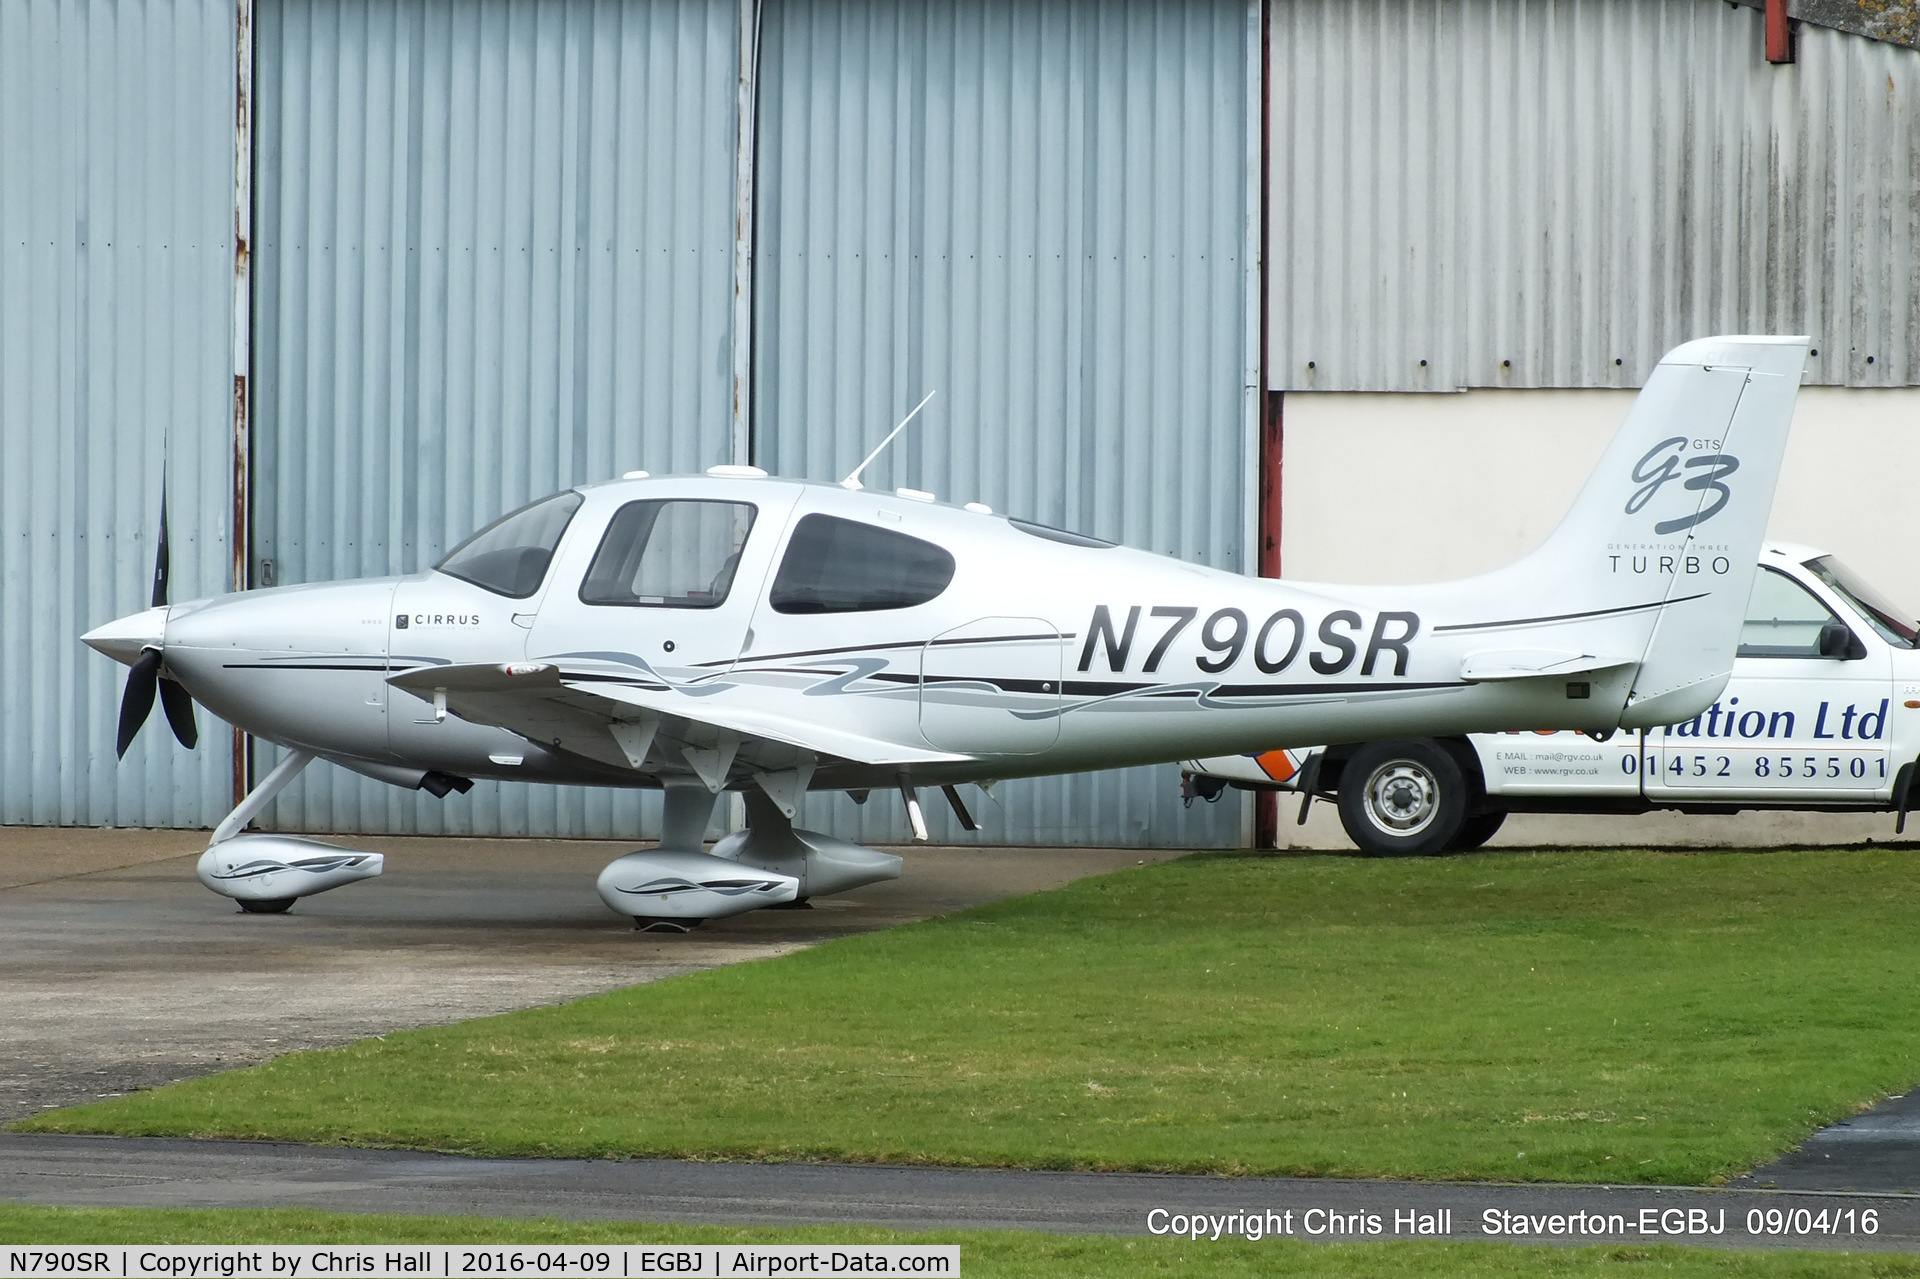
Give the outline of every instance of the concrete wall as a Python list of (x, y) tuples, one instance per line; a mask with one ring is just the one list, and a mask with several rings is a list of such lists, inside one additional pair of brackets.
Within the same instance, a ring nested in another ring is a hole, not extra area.
[[(1450, 395), (1288, 393), (1283, 402), (1282, 576), (1302, 580), (1381, 583), (1443, 580), (1491, 571), (1542, 543), (1570, 504), (1634, 399), (1633, 390), (1482, 390)], [(1839, 555), (1920, 618), (1920, 564), (1910, 506), (1920, 471), (1920, 387), (1881, 390), (1806, 387), (1801, 391), (1769, 536), (1813, 545)]]

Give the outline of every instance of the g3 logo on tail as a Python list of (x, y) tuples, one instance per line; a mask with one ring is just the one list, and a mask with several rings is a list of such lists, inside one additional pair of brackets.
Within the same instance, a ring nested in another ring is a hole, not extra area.
[[(1680, 455), (1690, 443), (1686, 437), (1672, 437), (1657, 444), (1641, 458), (1632, 471), (1631, 478), (1644, 486), (1632, 493), (1625, 507), (1625, 513), (1634, 514), (1644, 508), (1668, 481), (1678, 478), (1682, 469), (1713, 468), (1685, 478), (1683, 488), (1697, 492), (1711, 489), (1716, 495), (1709, 504), (1688, 515), (1658, 522), (1654, 530), (1656, 534), (1665, 535), (1691, 528), (1713, 517), (1727, 505), (1732, 493), (1723, 480), (1740, 468), (1737, 457), (1718, 452), (1706, 453), (1681, 462)], [(1718, 441), (1699, 441), (1709, 447), (1718, 447)]]

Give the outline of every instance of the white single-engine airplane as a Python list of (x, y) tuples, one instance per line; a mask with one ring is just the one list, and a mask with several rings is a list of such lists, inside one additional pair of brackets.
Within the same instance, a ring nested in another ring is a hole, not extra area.
[[(578, 487), (518, 509), (467, 539), (431, 571), (412, 576), (267, 589), (167, 606), (164, 513), (153, 608), (94, 629), (84, 642), (132, 668), (121, 712), (121, 754), (160, 697), (178, 737), (194, 744), (193, 704), (292, 752), (217, 828), (198, 869), (204, 884), (257, 912), (381, 871), (380, 856), (282, 835), (239, 833), (276, 793), (316, 757), (393, 784), (443, 795), (481, 778), (665, 789), (661, 844), (614, 860), (598, 879), (602, 900), (644, 927), (672, 928), (897, 877), (901, 858), (791, 826), (805, 791), (898, 789), (917, 837), (926, 838), (918, 792), (938, 786), (971, 830), (956, 784), (1235, 754), (1280, 746), (1521, 729), (1609, 730), (1669, 724), (1703, 712), (1728, 679), (1808, 346), (1804, 338), (1720, 337), (1683, 344), (1660, 362), (1566, 519), (1542, 547), (1508, 568), (1468, 580), (1425, 586), (1323, 586), (1237, 576), (903, 491), (781, 480), (747, 466)], [(749, 826), (702, 851), (717, 797), (743, 791)]]

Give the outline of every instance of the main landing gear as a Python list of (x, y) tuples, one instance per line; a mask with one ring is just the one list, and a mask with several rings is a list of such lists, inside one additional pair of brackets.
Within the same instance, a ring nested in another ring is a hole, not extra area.
[(597, 885), (602, 900), (614, 911), (631, 916), (642, 931), (688, 931), (706, 921), (768, 907), (797, 907), (813, 896), (835, 893), (900, 876), (902, 858), (793, 826), (788, 811), (757, 787), (744, 792), (748, 828), (722, 838), (710, 852), (704, 851), (704, 834), (720, 795), (695, 778), (666, 782), (662, 838), (657, 848), (625, 855), (604, 868)]

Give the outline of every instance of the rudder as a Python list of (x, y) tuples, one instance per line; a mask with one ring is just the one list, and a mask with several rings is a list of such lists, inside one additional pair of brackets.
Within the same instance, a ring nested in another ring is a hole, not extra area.
[(1663, 357), (1570, 512), (1546, 543), (1510, 569), (1509, 589), (1601, 614), (1647, 612), (1655, 616), (1620, 726), (1651, 727), (1689, 716), (1716, 696), (1728, 677), (1767, 524), (1808, 346), (1805, 337), (1732, 336), (1696, 339)]

